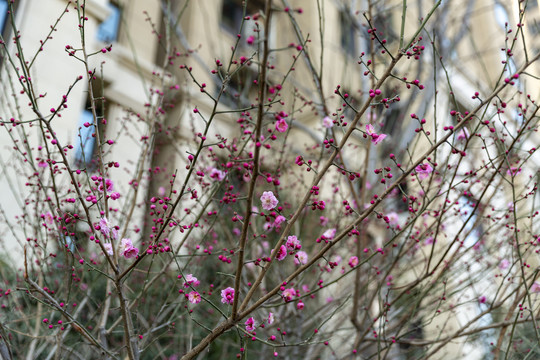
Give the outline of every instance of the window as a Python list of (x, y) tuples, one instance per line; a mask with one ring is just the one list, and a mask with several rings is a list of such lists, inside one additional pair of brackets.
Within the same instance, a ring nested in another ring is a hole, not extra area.
[(99, 41), (111, 43), (118, 40), (118, 36), (120, 24), (121, 16), (121, 10), (119, 6), (113, 3), (109, 3), (108, 5), (110, 13), (107, 19), (101, 23), (98, 29), (97, 37)]
[(4, 35), (4, 30), (8, 21), (8, 16), (9, 18), (8, 11), (8, 4), (7, 0), (0, 0), (0, 33)]
[[(88, 95), (85, 108), (81, 113), (78, 122), (74, 144), (75, 153), (74, 154), (74, 161), (76, 166), (87, 167), (92, 167), (95, 165), (93, 161), (95, 158), (94, 154), (97, 150), (95, 146), (96, 142), (96, 127), (94, 124), (94, 119), (91, 107), (91, 101)], [(104, 116), (104, 100), (97, 99), (95, 103), (98, 126), (98, 131), (101, 131), (101, 123)]]
[(91, 111), (85, 108), (81, 114), (78, 124), (77, 129), (78, 132), (76, 137), (75, 146), (75, 163), (78, 165), (86, 165), (90, 164), (93, 156), (95, 141), (95, 127), (93, 124), (93, 115)]
[(356, 57), (357, 53), (357, 47), (355, 35), (356, 34), (354, 21), (350, 12), (350, 9), (346, 7), (340, 11), (340, 28), (341, 32), (340, 41), (342, 49), (344, 50), (346, 54), (351, 56)]
[[(222, 7), (222, 25), (229, 31), (233, 33), (237, 33), (240, 29), (244, 11), (241, 0), (223, 0)], [(246, 15), (252, 15), (260, 11), (264, 11), (264, 1), (260, 0), (251, 0), (247, 2), (246, 9)]]

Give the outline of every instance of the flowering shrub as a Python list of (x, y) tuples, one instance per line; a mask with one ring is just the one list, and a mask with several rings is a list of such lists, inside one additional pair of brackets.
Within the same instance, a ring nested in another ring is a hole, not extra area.
[[(538, 357), (540, 224), (538, 220), (538, 78), (533, 76), (539, 54), (532, 45), (525, 19), (531, 5), (517, 1), (516, 17), (497, 25), (502, 10), (493, 2), (491, 47), (463, 55), (462, 48), (478, 42), (474, 7), (438, 1), (429, 9), (419, 8), (413, 16), (406, 2), (368, 1), (368, 8), (355, 8), (351, 2), (302, 2), (306, 7), (291, 7), (288, 1), (223, 1), (223, 17), (230, 16), (222, 28), (207, 19), (194, 38), (185, 33), (183, 18), (199, 16), (204, 2), (162, 2), (163, 19), (144, 13), (162, 60), (149, 71), (142, 61), (130, 65), (140, 73), (146, 97), (142, 104), (117, 106), (106, 97), (119, 92), (126, 47), (90, 42), (93, 2), (69, 1), (34, 55), (11, 16), (11, 39), (2, 38), (2, 138), (8, 145), (1, 160), (3, 190), (14, 205), (2, 203), (3, 243), (21, 245), (7, 250), (0, 270), (5, 284), (0, 291), (0, 353), (3, 358), (100, 358), (117, 359), (272, 358), (466, 358)], [(61, 73), (56, 81), (69, 83), (56, 98), (37, 59), (53, 62), (58, 47), (77, 70), (77, 76)], [(78, 94), (88, 94), (88, 103), (73, 140), (64, 135)], [(68, 21), (76, 22), (71, 43), (57, 47), (52, 35)], [(466, 19), (462, 29), (450, 29), (448, 16)], [(15, 2), (9, 2), (9, 15), (16, 14)], [(341, 29), (339, 34), (326, 28), (327, 23)]]

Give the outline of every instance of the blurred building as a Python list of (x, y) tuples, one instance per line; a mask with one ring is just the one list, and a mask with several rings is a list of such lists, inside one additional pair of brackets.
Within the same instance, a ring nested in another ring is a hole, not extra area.
[[(370, 70), (380, 74), (390, 61), (384, 51), (395, 53), (400, 44), (401, 1), (376, 2), (336, 0), (275, 2), (269, 30), (264, 28), (263, 0), (250, 0), (245, 5), (239, 0), (171, 1), (145, 0), (123, 1), (87, 0), (81, 12), (84, 23), (84, 40), (89, 59), (88, 68), (96, 79), (90, 82), (82, 58), (79, 19), (75, 5), (62, 0), (15, 0), (15, 15), (8, 14), (8, 0), (0, 0), (0, 26), (8, 55), (0, 52), (0, 118), (5, 128), (0, 133), (0, 161), (1, 217), (5, 223), (0, 229), (6, 254), (20, 253), (20, 248), (43, 235), (43, 230), (32, 225), (33, 234), (23, 230), (45, 211), (56, 212), (57, 208), (30, 204), (45, 200), (39, 189), (53, 185), (45, 170), (59, 166), (48, 162), (45, 152), (27, 143), (44, 145), (36, 124), (21, 125), (36, 118), (25, 92), (32, 91), (42, 115), (50, 120), (61, 144), (74, 146), (66, 154), (73, 167), (88, 170), (75, 176), (82, 182), (93, 183), (89, 178), (99, 172), (96, 130), (104, 140), (114, 141), (113, 152), (104, 144), (103, 162), (121, 197), (111, 205), (111, 217), (137, 241), (151, 234), (151, 222), (146, 215), (150, 197), (164, 195), (176, 170), (181, 175), (188, 164), (187, 153), (194, 152), (193, 135), (205, 129), (194, 109), (207, 118), (212, 112), (217, 117), (209, 136), (235, 137), (238, 114), (227, 110), (247, 108), (256, 102), (261, 43), (266, 35), (273, 51), (269, 58), (269, 91), (282, 92), (283, 110), (295, 108), (290, 136), (296, 137), (291, 152), (301, 155), (324, 140), (323, 118), (352, 120), (354, 113), (335, 92), (337, 86), (353, 108), (361, 105), (375, 82), (365, 74), (370, 59)], [(389, 138), (366, 154), (361, 132), (354, 134), (354, 146), (344, 150), (345, 165), (353, 171), (361, 171), (366, 162), (374, 169), (391, 153), (410, 162), (408, 150), (418, 155), (430, 147), (429, 141), (416, 135), (418, 124), (409, 114), (440, 121), (425, 125), (429, 132), (444, 135), (443, 126), (457, 125), (449, 115), (451, 110), (464, 114), (479, 103), (472, 95), (487, 96), (503, 78), (512, 76), (525, 60), (540, 51), (540, 12), (537, 1), (528, 1), (524, 20), (517, 5), (497, 0), (473, 0), (465, 2), (444, 1), (422, 32), (420, 57), (398, 64), (394, 74), (423, 83), (423, 90), (413, 84), (411, 91), (397, 78), (380, 90), (389, 98), (401, 97), (388, 109), (381, 105), (374, 106), (361, 124), (371, 123)], [(442, 333), (465, 324), (478, 310), (453, 314), (412, 330), (411, 343), (431, 333)], [(540, 90), (536, 78), (540, 71), (536, 63), (518, 81), (516, 93), (508, 97), (539, 99)], [(429, 13), (432, 2), (420, 1), (420, 6), (409, 4), (403, 36), (410, 40), (422, 19)], [(440, 356), (444, 358), (481, 358), (489, 349), (460, 342)], [(522, 22), (527, 49), (507, 30)], [(384, 244), (386, 229), (375, 226), (370, 231), (373, 243)], [(70, 247), (87, 229), (81, 225), (63, 240)], [(535, 131), (522, 142), (522, 148), (538, 147), (540, 137)], [(515, 109), (499, 116), (510, 125), (521, 120)], [(61, 205), (73, 212), (81, 210), (64, 201), (74, 196), (61, 193)], [(534, 177), (540, 160), (537, 152), (531, 155), (536, 167), (525, 172)], [(510, 202), (507, 192), (493, 203), (502, 206)], [(408, 214), (397, 206), (383, 211), (397, 211), (402, 222)], [(375, 184), (378, 176), (368, 173), (364, 184)], [(64, 94), (68, 97), (65, 109), (56, 112)], [(370, 33), (367, 18), (381, 41), (376, 41)], [(64, 171), (57, 178), (69, 185), (70, 179)], [(417, 275), (411, 272), (400, 279), (405, 283)], [(22, 49), (27, 71), (18, 61)], [(17, 33), (20, 37), (20, 49), (12, 40)], [(476, 148), (474, 156), (485, 158), (484, 152)], [(133, 224), (124, 225), (128, 213)], [(22, 256), (12, 257), (21, 266)], [(182, 66), (192, 67), (191, 76)], [(332, 194), (329, 180), (326, 195)], [(529, 232), (540, 231), (537, 224)], [(170, 237), (182, 238), (178, 231)], [(351, 337), (342, 341), (349, 346)]]

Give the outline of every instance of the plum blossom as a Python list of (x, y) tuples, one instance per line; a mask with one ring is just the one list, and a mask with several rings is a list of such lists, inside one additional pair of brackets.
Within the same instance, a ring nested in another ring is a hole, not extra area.
[(227, 173), (227, 172), (220, 170), (216, 168), (212, 168), (209, 174), (210, 178), (216, 181), (222, 181), (225, 177)]
[(246, 331), (251, 332), (253, 332), (256, 328), (256, 326), (255, 321), (253, 317), (249, 317), (245, 323), (245, 327)]
[(537, 281), (535, 281), (532, 285), (530, 289), (531, 292), (536, 293), (540, 293), (540, 283)]
[(517, 167), (513, 167), (513, 166), (509, 168), (506, 173), (510, 176), (515, 176), (521, 173), (522, 169)]
[(267, 210), (271, 210), (275, 208), (277, 206), (278, 202), (277, 198), (275, 196), (272, 191), (265, 191), (260, 198), (262, 205), (263, 209)]
[(222, 290), (221, 293), (221, 301), (222, 303), (232, 305), (234, 301), (235, 290), (231, 287), (229, 287), (227, 288)]
[(275, 318), (274, 320), (274, 314), (271, 312), (270, 311), (267, 319), (267, 323), (270, 325), (274, 322)]
[(388, 224), (391, 225), (397, 225), (399, 222), (399, 215), (395, 212), (391, 212), (387, 214), (386, 217), (388, 220)]
[(510, 264), (510, 261), (507, 259), (502, 259), (498, 266), (500, 268), (498, 269), (504, 270), (508, 268)]
[(188, 301), (189, 301), (194, 304), (197, 304), (201, 302), (201, 295), (196, 291), (192, 291), (187, 295)]
[(246, 43), (249, 45), (252, 45), (254, 43), (255, 39), (256, 38), (252, 35), (251, 35), (246, 39)]
[(329, 129), (333, 127), (333, 121), (330, 117), (326, 116), (325, 116), (322, 121), (322, 126), (325, 128)]
[(120, 253), (126, 258), (128, 259), (130, 258), (134, 258), (138, 256), (139, 250), (137, 247), (133, 246), (131, 239), (127, 238), (123, 238), (121, 242), (121, 249)]
[(288, 125), (285, 119), (280, 119), (276, 122), (275, 127), (276, 131), (280, 132), (282, 133), (287, 131), (288, 127)]
[(482, 296), (484, 295), (480, 296), (478, 299), (478, 302), (482, 304), (486, 303), (487, 299), (486, 296)]
[(357, 256), (354, 256), (350, 257), (350, 258), (348, 263), (351, 268), (352, 268), (356, 267), (359, 263), (359, 260)]
[(106, 217), (102, 217), (99, 222), (99, 224), (100, 230), (103, 235), (108, 236), (110, 232), (110, 224), (107, 218)]
[(282, 296), (285, 302), (288, 302), (292, 300), (295, 295), (296, 297), (296, 290), (293, 288), (288, 288), (284, 290), (283, 289)]
[[(114, 188), (113, 181), (110, 179), (105, 179), (105, 184), (107, 192), (112, 192)], [(104, 182), (100, 181), (99, 190), (102, 191), (103, 191), (103, 183)]]
[(334, 228), (333, 228), (325, 231), (322, 236), (325, 239), (333, 239), (336, 233), (336, 229)]
[(308, 256), (306, 252), (304, 251), (298, 251), (298, 252), (295, 256), (294, 261), (296, 265), (298, 265), (302, 264), (302, 265), (306, 264), (308, 260)]
[(111, 243), (104, 243), (103, 246), (108, 255), (112, 256), (113, 254), (113, 248)]
[(385, 139), (387, 135), (385, 134), (379, 134), (374, 131), (373, 125), (369, 124), (367, 124), (366, 127), (366, 133), (371, 136), (372, 140), (372, 143), (375, 145), (379, 144), (381, 141)]
[(287, 219), (284, 216), (280, 215), (276, 217), (274, 221), (274, 226), (278, 226)]
[(418, 165), (415, 169), (417, 175), (420, 180), (422, 180), (428, 177), (430, 173), (434, 172), (433, 171), (433, 167), (428, 163), (425, 163)]
[(50, 212), (48, 212), (44, 214), (43, 217), (44, 218), (46, 223), (50, 225), (52, 224), (54, 219), (52, 213)]
[[(286, 249), (285, 245), (281, 245), (277, 253), (276, 258), (278, 261), (282, 261), (287, 255), (287, 247)], [(273, 253), (273, 250), (272, 251)]]
[(304, 303), (300, 300), (297, 304), (297, 310), (302, 310), (304, 307)]
[(189, 287), (190, 285), (194, 287), (198, 286), (200, 283), (200, 281), (195, 277), (191, 274), (187, 274), (186, 276), (185, 274), (185, 280), (184, 287)]
[(292, 235), (293, 236), (288, 236), (286, 243), (286, 246), (287, 250), (292, 251), (301, 249), (301, 245), (300, 240), (298, 240), (296, 236)]
[(460, 141), (466, 141), (470, 136), (470, 134), (467, 128), (463, 128), (458, 132), (457, 136), (457, 140)]

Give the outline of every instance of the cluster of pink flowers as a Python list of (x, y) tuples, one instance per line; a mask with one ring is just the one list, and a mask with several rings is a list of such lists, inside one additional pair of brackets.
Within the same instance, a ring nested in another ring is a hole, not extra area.
[(216, 181), (222, 181), (225, 177), (227, 173), (227, 172), (220, 170), (214, 167), (210, 169), (210, 173), (209, 174), (210, 178)]
[[(197, 304), (201, 302), (202, 301), (202, 297), (197, 291), (193, 290), (185, 295), (186, 299), (193, 304)], [(195, 287), (199, 285), (200, 283), (197, 278), (192, 275), (193, 274), (189, 274), (184, 276), (185, 281), (184, 286), (186, 288), (190, 286)], [(182, 289), (178, 292), (183, 293)], [(181, 278), (180, 274), (177, 278)]]
[(280, 132), (282, 133), (287, 131), (288, 127), (287, 121), (285, 119), (281, 118), (276, 122), (275, 127), (276, 131)]
[(385, 134), (379, 134), (374, 131), (374, 129), (373, 125), (369, 124), (367, 124), (366, 127), (366, 131), (367, 135), (371, 136), (372, 142), (375, 145), (379, 144), (381, 141), (385, 139), (387, 135)]
[(415, 168), (415, 171), (419, 179), (422, 180), (428, 177), (430, 173), (434, 172), (433, 171), (433, 167), (428, 163), (424, 163), (419, 165)]
[(277, 206), (278, 202), (277, 198), (275, 196), (272, 191), (265, 191), (260, 198), (262, 205), (263, 209), (267, 210), (271, 210), (275, 208)]
[(287, 250), (291, 251), (300, 250), (302, 247), (300, 241), (296, 236), (292, 235), (293, 236), (288, 236), (286, 243), (286, 246)]
[(249, 317), (245, 323), (245, 327), (246, 331), (251, 332), (253, 332), (256, 328), (256, 323), (254, 318), (252, 317)]
[(190, 286), (196, 287), (197, 286), (200, 284), (200, 281), (195, 277), (191, 274), (188, 274), (184, 276), (185, 280), (184, 287), (186, 287), (186, 288)]
[(322, 126), (327, 129), (329, 129), (333, 127), (333, 121), (330, 117), (326, 116), (325, 116), (322, 121)]
[[(128, 238), (125, 238), (121, 240), (121, 243), (118, 250), (119, 250), (120, 255), (125, 257), (127, 259), (138, 257), (139, 249), (132, 244), (132, 240)], [(113, 255), (113, 247), (111, 243), (104, 243), (103, 245), (108, 255)]]
[(278, 250), (276, 257), (277, 260), (280, 261), (284, 260), (287, 255), (287, 249), (285, 245), (281, 245), (279, 249)]
[(132, 240), (128, 238), (124, 238), (123, 240), (122, 238), (120, 252), (126, 259), (138, 257), (139, 249), (132, 244)]
[(352, 268), (356, 267), (359, 263), (359, 260), (357, 256), (353, 256), (349, 259), (348, 263), (351, 268)]
[(457, 136), (457, 140), (460, 141), (466, 141), (470, 136), (470, 134), (467, 128), (463, 128), (458, 132)]
[(303, 265), (307, 263), (308, 261), (308, 256), (306, 252), (304, 251), (298, 251), (295, 255), (294, 261), (296, 265)]
[(282, 291), (282, 298), (283, 298), (285, 302), (290, 302), (296, 295), (296, 290), (293, 288), (288, 288)]
[(194, 304), (197, 304), (201, 302), (202, 298), (200, 294), (196, 291), (191, 291), (187, 296), (188, 301)]
[(221, 293), (221, 301), (222, 303), (232, 305), (234, 301), (235, 292), (234, 288), (230, 287), (227, 288), (222, 290)]

